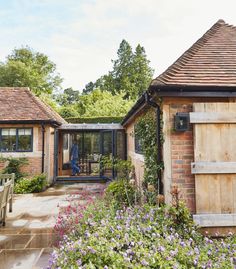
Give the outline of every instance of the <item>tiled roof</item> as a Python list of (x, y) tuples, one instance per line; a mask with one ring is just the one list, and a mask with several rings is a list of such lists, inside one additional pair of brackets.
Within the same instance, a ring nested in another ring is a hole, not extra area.
[(33, 94), (28, 88), (20, 87), (21, 88), (11, 87), (0, 87), (0, 121), (43, 121), (54, 122), (60, 125), (66, 122), (61, 116), (50, 107)]
[(152, 81), (151, 86), (166, 85), (206, 86), (221, 86), (225, 87), (230, 86), (236, 86), (236, 27), (231, 25), (226, 24), (223, 20), (219, 20), (216, 24), (213, 25), (211, 29), (206, 32), (202, 37), (162, 74)]

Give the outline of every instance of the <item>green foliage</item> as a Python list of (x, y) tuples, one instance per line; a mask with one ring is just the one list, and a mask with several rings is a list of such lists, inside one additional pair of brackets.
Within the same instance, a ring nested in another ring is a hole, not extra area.
[(97, 79), (95, 83), (89, 82), (85, 87), (82, 94), (70, 88), (64, 90), (62, 94), (55, 95), (54, 98), (61, 107), (57, 110), (63, 118), (79, 117), (91, 117), (89, 116), (98, 117), (108, 116), (117, 117), (126, 115), (137, 99), (148, 87), (153, 75), (153, 71), (149, 66), (149, 62), (145, 53), (145, 50), (142, 46), (138, 45), (133, 53), (132, 47), (127, 41), (123, 40), (121, 43), (117, 53), (117, 60), (112, 60), (113, 66), (113, 70)]
[(158, 182), (162, 179), (158, 179), (158, 170), (162, 170), (163, 168), (163, 164), (157, 164), (157, 158), (158, 150), (157, 146), (156, 129), (157, 124), (154, 113), (152, 111), (148, 111), (143, 117), (140, 117), (135, 127), (135, 134), (140, 140), (143, 153), (144, 157), (145, 165), (144, 182), (147, 184), (153, 184), (158, 190)]
[(25, 178), (20, 179), (15, 185), (14, 188), (14, 193), (20, 194), (31, 193), (35, 193), (43, 191), (47, 184), (46, 181), (46, 176), (45, 174), (41, 174), (29, 179)]
[(48, 56), (38, 52), (33, 51), (30, 47), (23, 47), (19, 49), (14, 49), (12, 53), (7, 57), (6, 62), (0, 62), (0, 86), (19, 87), (29, 87), (36, 95), (40, 95), (43, 93), (48, 93), (50, 94), (54, 91), (58, 90), (61, 86), (62, 79), (56, 71), (56, 66), (53, 62), (49, 60)]
[(105, 193), (106, 194), (105, 196), (108, 201), (113, 204), (115, 208), (122, 208), (126, 206), (131, 206), (134, 204), (135, 200), (135, 190), (133, 186), (129, 183), (127, 179), (119, 179), (111, 182), (108, 186)]
[(45, 93), (41, 93), (40, 95), (40, 99), (46, 104), (50, 106), (50, 107), (56, 111), (58, 111), (59, 110), (57, 102), (53, 99), (51, 94)]
[(7, 162), (7, 166), (3, 169), (2, 173), (5, 174), (9, 174), (14, 173), (15, 175), (15, 182), (16, 182), (21, 178), (27, 175), (26, 174), (21, 172), (21, 167), (28, 164), (28, 159), (26, 158), (12, 158), (14, 157), (5, 158), (1, 157), (0, 159), (1, 161), (5, 161)]
[(93, 117), (110, 116), (122, 116), (126, 114), (132, 106), (134, 102), (130, 100), (124, 100), (124, 94), (122, 93), (113, 96), (110, 92), (104, 91), (102, 91), (98, 89), (95, 89), (91, 94), (87, 95), (83, 95), (81, 96), (79, 101), (75, 106), (75, 108), (81, 116), (85, 117), (89, 117), (92, 115)]
[(64, 107), (60, 107), (58, 110), (59, 114), (65, 119), (69, 118), (73, 118), (78, 119), (79, 114), (73, 106), (62, 106)]
[(169, 206), (168, 209), (168, 214), (170, 218), (171, 221), (172, 222), (168, 225), (175, 228), (180, 234), (183, 233), (187, 235), (187, 232), (192, 230), (195, 225), (193, 221), (192, 217), (188, 209), (183, 201), (179, 201), (178, 205), (176, 206)]
[(117, 158), (111, 158), (107, 156), (102, 156), (101, 160), (100, 161), (100, 167), (102, 167), (102, 169), (110, 169), (114, 168), (117, 174), (117, 177), (121, 178), (125, 178), (128, 179), (129, 177), (130, 172), (132, 171), (133, 167), (132, 163), (130, 159), (126, 160), (124, 160)]
[(124, 98), (129, 99), (136, 100), (148, 87), (151, 81), (153, 74), (153, 70), (149, 66), (150, 62), (147, 58), (144, 47), (138, 45), (133, 53), (132, 47), (126, 40), (122, 40), (122, 41), (117, 52), (117, 60), (112, 60), (113, 66), (113, 70), (106, 75), (104, 75), (95, 82), (96, 83), (91, 82), (86, 85), (83, 91), (84, 95), (90, 93), (96, 89), (100, 89), (103, 91), (108, 91), (115, 95), (118, 93), (124, 93)]
[(58, 110), (61, 116), (65, 118), (70, 117), (100, 117), (119, 117), (125, 115), (130, 109), (134, 103), (132, 100), (124, 100), (124, 94), (121, 93), (114, 96), (109, 92), (97, 89), (86, 95), (80, 95), (75, 103), (69, 105), (65, 105)]
[(119, 123), (123, 120), (123, 116), (116, 116), (118, 117), (112, 116), (104, 116), (102, 117), (69, 117), (65, 117), (65, 120), (70, 123)]
[[(68, 206), (58, 220), (56, 226), (59, 233), (65, 226), (70, 225), (70, 232), (63, 237), (58, 248), (55, 248), (51, 256), (48, 268), (53, 269), (60, 267), (61, 269), (74, 268), (117, 268), (121, 269), (130, 268), (151, 268), (170, 269), (174, 268), (187, 269), (194, 268), (198, 269), (207, 268), (234, 268), (235, 262), (235, 252), (236, 236), (228, 236), (228, 238), (216, 240), (201, 236), (196, 226), (189, 223), (189, 216), (176, 211), (186, 212), (187, 208), (179, 208), (150, 206), (145, 204), (141, 206), (130, 207), (119, 210), (115, 210), (111, 202), (108, 203), (103, 200), (96, 200), (84, 210), (78, 210), (79, 206), (78, 200)], [(188, 223), (182, 226), (176, 225), (176, 215), (181, 215), (183, 223)], [(115, 185), (113, 190), (117, 191)]]
[(54, 97), (59, 104), (59, 105), (64, 106), (70, 105), (74, 104), (78, 102), (80, 97), (80, 92), (75, 90), (72, 89), (74, 88), (65, 88), (62, 94), (55, 95)]

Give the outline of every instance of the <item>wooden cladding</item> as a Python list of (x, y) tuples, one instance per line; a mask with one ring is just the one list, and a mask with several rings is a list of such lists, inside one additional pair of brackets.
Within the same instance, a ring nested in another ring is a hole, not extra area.
[(236, 226), (236, 214), (202, 214), (200, 215), (193, 215), (193, 218), (196, 223), (202, 227), (211, 227), (215, 226), (220, 227), (232, 226)]
[(190, 123), (236, 123), (236, 111), (235, 113), (217, 112), (191, 112), (190, 115)]
[[(190, 122), (194, 124), (194, 161), (191, 168), (192, 173), (195, 175), (196, 212), (198, 215), (205, 214), (209, 215), (236, 214), (236, 103), (195, 103), (193, 107), (194, 112), (190, 114)], [(235, 225), (235, 217), (228, 216), (227, 221), (223, 221), (223, 226)], [(218, 226), (216, 222), (214, 226)], [(216, 218), (211, 217), (216, 221)]]
[(236, 162), (193, 162), (195, 163), (191, 163), (191, 170), (192, 174), (233, 174), (231, 173), (236, 174)]

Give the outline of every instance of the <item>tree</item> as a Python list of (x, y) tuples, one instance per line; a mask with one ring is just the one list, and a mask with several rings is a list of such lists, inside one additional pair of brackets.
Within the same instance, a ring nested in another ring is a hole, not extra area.
[(73, 104), (61, 107), (59, 110), (60, 115), (65, 118), (70, 117), (76, 117), (107, 116), (122, 116), (126, 114), (132, 106), (134, 102), (131, 100), (124, 100), (124, 93), (120, 93), (113, 96), (111, 92), (105, 91), (101, 91), (100, 89), (96, 89), (89, 94), (80, 95), (79, 101)]
[(83, 94), (90, 94), (97, 86), (96, 85), (96, 81), (94, 84), (92, 81), (86, 84), (84, 89), (82, 91)]
[(73, 90), (74, 89), (70, 87), (65, 89), (62, 94), (55, 95), (54, 98), (59, 104), (63, 106), (70, 105), (74, 104), (79, 101), (80, 93), (79, 91)]
[(80, 97), (80, 100), (77, 106), (77, 110), (81, 116), (116, 116), (122, 116), (126, 114), (130, 109), (134, 103), (132, 100), (125, 100), (124, 97), (124, 93), (120, 93), (115, 95), (112, 95), (112, 93), (107, 91), (102, 91), (98, 89), (97, 89), (92, 92), (92, 93), (88, 95), (84, 95)]
[(117, 52), (117, 60), (112, 60), (113, 66), (113, 70), (99, 78), (95, 83), (91, 82), (86, 85), (83, 91), (84, 94), (90, 93), (94, 90), (98, 88), (103, 91), (109, 91), (114, 95), (121, 92), (125, 93), (124, 96), (125, 99), (129, 99), (136, 100), (148, 87), (151, 81), (153, 74), (153, 69), (149, 66), (150, 62), (147, 58), (144, 47), (138, 45), (135, 49), (134, 53), (131, 46), (126, 40), (122, 40), (122, 41)]
[(131, 95), (133, 95), (140, 96), (148, 87), (150, 83), (153, 76), (154, 71), (153, 69), (149, 67), (150, 62), (147, 58), (144, 47), (142, 47), (139, 43), (135, 50), (135, 52), (133, 56), (132, 68), (133, 72), (132, 76), (134, 85), (135, 85), (135, 92), (131, 93)]
[(61, 107), (58, 111), (60, 115), (64, 118), (77, 117), (79, 117), (79, 114), (74, 107), (68, 106), (65, 106)]
[(42, 93), (46, 93), (50, 94), (54, 91), (56, 91), (61, 88), (62, 79), (56, 70), (56, 66), (45, 54), (33, 51), (30, 47), (24, 47), (19, 49), (14, 49), (12, 53), (7, 57), (5, 62), (0, 62), (0, 86), (23, 87), (28, 87), (37, 95), (41, 95)]

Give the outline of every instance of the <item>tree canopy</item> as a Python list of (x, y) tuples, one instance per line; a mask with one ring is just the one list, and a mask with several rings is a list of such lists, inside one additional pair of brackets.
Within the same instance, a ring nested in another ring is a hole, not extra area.
[(103, 91), (109, 91), (114, 95), (121, 92), (125, 93), (124, 96), (125, 99), (129, 99), (136, 100), (148, 87), (151, 81), (153, 74), (153, 69), (149, 66), (150, 62), (147, 58), (144, 47), (138, 44), (133, 53), (131, 45), (125, 40), (122, 41), (117, 52), (117, 60), (112, 60), (113, 66), (113, 70), (99, 78), (95, 83), (89, 82), (85, 87), (83, 91), (84, 94), (87, 94), (98, 88)]
[(0, 86), (5, 87), (5, 86), (14, 87), (28, 87), (37, 95), (46, 94), (44, 93), (50, 94), (54, 91), (56, 91), (61, 88), (62, 79), (56, 70), (56, 65), (45, 54), (35, 51), (28, 47), (23, 47), (18, 49), (14, 49), (12, 53), (7, 57), (5, 62), (0, 62)]
[(96, 89), (89, 94), (80, 96), (78, 102), (69, 106), (62, 106), (59, 111), (62, 116), (66, 118), (69, 117), (76, 117), (80, 116), (83, 117), (87, 117), (94, 116), (92, 117), (101, 116), (124, 116), (130, 109), (134, 102), (131, 100), (124, 100), (124, 93), (120, 93), (113, 96), (111, 92), (105, 91), (101, 91), (100, 89)]
[(7, 56), (5, 61), (0, 63), (0, 87), (28, 87), (45, 102), (52, 106), (54, 109), (58, 110), (61, 115), (66, 118), (70, 117), (111, 116), (122, 116), (126, 114), (137, 99), (148, 87), (153, 75), (153, 71), (149, 65), (150, 61), (148, 60), (144, 49), (141, 45), (137, 45), (134, 51), (131, 46), (125, 39), (121, 41), (117, 54), (117, 59), (112, 60), (113, 66), (112, 70), (99, 78), (94, 82), (89, 82), (85, 87), (82, 93), (72, 88), (67, 88), (60, 94), (62, 79), (56, 69), (56, 65), (51, 61), (47, 55), (35, 51), (27, 46), (13, 50), (11, 54)]
[(74, 91), (72, 87), (65, 89), (62, 94), (55, 95), (55, 98), (59, 105), (64, 106), (74, 104), (79, 101), (80, 93), (79, 91), (75, 90)]

